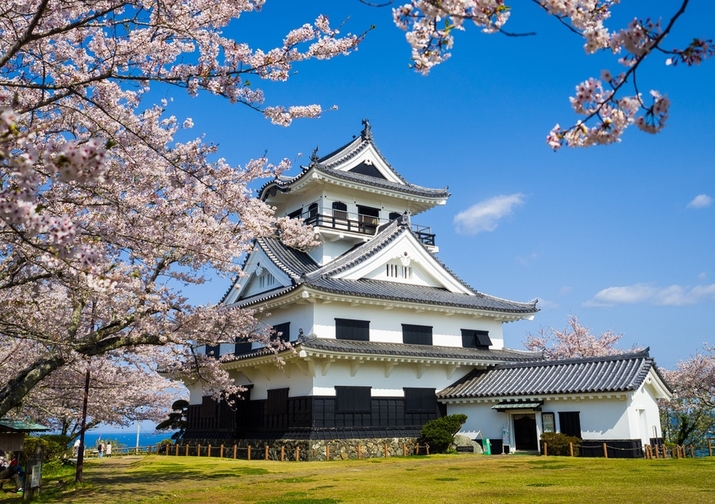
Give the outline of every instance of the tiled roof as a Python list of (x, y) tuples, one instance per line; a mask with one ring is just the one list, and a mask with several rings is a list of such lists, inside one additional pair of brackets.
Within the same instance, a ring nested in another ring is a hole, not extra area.
[(293, 285), (242, 299), (238, 302), (238, 306), (247, 306), (273, 299), (292, 291), (301, 285), (332, 294), (381, 299), (388, 301), (393, 301), (512, 313), (521, 313), (525, 314), (537, 312), (536, 302), (516, 302), (480, 293), (472, 288), (453, 273), (443, 264), (417, 239), (415, 241), (443, 268), (468, 290), (469, 294), (455, 293), (443, 288), (421, 286), (395, 282), (367, 279), (354, 280), (334, 278), (335, 275), (367, 260), (404, 233), (412, 233), (409, 222), (396, 219), (382, 228), (382, 230), (369, 241), (357, 246), (325, 265), (321, 267), (307, 254), (283, 245), (277, 238), (261, 238), (256, 242), (276, 264), (292, 278)]
[[(282, 191), (314, 171), (316, 171), (345, 180), (402, 193), (430, 198), (445, 198), (449, 196), (447, 188), (436, 189), (424, 187), (407, 182), (386, 160), (377, 148), (372, 139), (369, 127), (363, 130), (360, 136), (329, 154), (318, 159), (314, 159), (309, 166), (304, 168), (301, 173), (293, 177), (281, 176), (264, 184), (258, 192), (260, 198), (264, 200), (267, 190), (272, 187)], [(384, 179), (358, 173), (339, 170), (334, 168), (353, 158), (368, 147), (372, 146), (392, 172), (402, 182), (394, 182)], [(343, 155), (329, 163), (325, 163), (329, 159), (343, 152)]]
[(597, 393), (607, 393), (633, 391), (640, 387), (651, 369), (655, 371), (664, 383), (658, 372), (653, 360), (646, 350), (642, 352), (589, 358), (545, 361), (511, 364), (501, 364), (487, 371), (474, 371), (450, 386), (437, 393), (438, 398), (444, 399), (503, 397)]
[[(451, 360), (455, 359), (484, 362), (518, 362), (538, 360), (543, 360), (542, 353), (508, 349), (491, 349), (487, 350), (471, 348), (391, 343), (367, 341), (341, 340), (329, 338), (318, 338), (314, 336), (302, 337), (292, 343), (293, 348), (299, 351), (301, 349), (317, 351), (336, 352), (351, 354), (409, 357), (421, 359), (440, 359)], [(272, 351), (265, 348), (258, 348), (249, 353), (236, 356), (233, 361), (244, 360), (264, 355), (271, 355)]]

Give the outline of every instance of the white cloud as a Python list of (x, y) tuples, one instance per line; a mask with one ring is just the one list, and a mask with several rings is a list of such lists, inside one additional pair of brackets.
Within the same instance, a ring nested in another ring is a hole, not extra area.
[(709, 206), (713, 203), (713, 199), (709, 196), (705, 194), (701, 194), (696, 196), (693, 200), (688, 203), (687, 208), (704, 208)]
[(524, 203), (525, 196), (520, 193), (509, 195), (500, 195), (478, 203), (459, 213), (453, 218), (457, 233), (472, 235), (485, 231), (493, 231), (497, 228), (499, 220), (511, 214), (514, 208)]
[(663, 287), (657, 287), (653, 285), (641, 283), (629, 286), (609, 287), (598, 292), (590, 301), (586, 302), (585, 306), (597, 307), (610, 306), (618, 304), (630, 304), (643, 303), (661, 306), (673, 306), (692, 305), (704, 301), (715, 300), (715, 284), (694, 286), (696, 287), (674, 285)]

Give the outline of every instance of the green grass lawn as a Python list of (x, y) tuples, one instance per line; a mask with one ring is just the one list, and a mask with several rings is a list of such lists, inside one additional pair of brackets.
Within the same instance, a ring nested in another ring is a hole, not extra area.
[[(151, 455), (144, 457), (132, 457), (92, 460), (84, 465), (84, 483), (75, 486), (72, 470), (61, 471), (44, 478), (40, 502), (93, 503), (247, 503), (270, 504), (405, 503), (499, 503), (561, 503), (565, 502), (652, 503), (715, 503), (715, 458), (648, 460), (548, 457), (459, 455), (319, 462), (274, 462)], [(19, 501), (14, 493), (0, 493), (0, 502)]]

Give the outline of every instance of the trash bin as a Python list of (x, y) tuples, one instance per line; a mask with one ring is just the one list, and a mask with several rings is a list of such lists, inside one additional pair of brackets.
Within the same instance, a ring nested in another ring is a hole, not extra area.
[(483, 454), (486, 455), (491, 455), (491, 443), (489, 439), (485, 437), (482, 441), (483, 449)]

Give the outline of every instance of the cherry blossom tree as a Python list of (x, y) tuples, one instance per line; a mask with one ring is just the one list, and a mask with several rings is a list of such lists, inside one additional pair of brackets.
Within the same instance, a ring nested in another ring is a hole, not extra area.
[[(254, 237), (278, 234), (290, 246), (309, 247), (315, 244), (310, 233), (286, 219), (275, 219), (272, 208), (253, 198), (247, 185), (256, 178), (277, 176), (290, 165), (286, 160), (273, 164), (261, 157), (237, 167), (218, 157), (216, 147), (200, 138), (180, 143), (175, 136), (188, 134), (193, 121), (171, 115), (168, 102), (146, 103), (149, 91), (159, 85), (183, 90), (192, 96), (207, 92), (260, 112), (276, 124), (287, 125), (296, 118), (320, 116), (320, 105), (270, 106), (253, 80), (287, 81), (295, 64), (310, 59), (328, 59), (354, 51), (362, 37), (339, 34), (323, 16), (288, 33), (279, 47), (263, 50), (224, 36), (222, 30), (259, 11), (265, 0), (94, 0), (14, 0), (0, 4), (0, 363), (0, 414), (22, 415), (32, 396), (56, 419), (67, 418), (77, 405), (65, 401), (64, 388), (87, 368), (99, 372), (93, 383), (98, 399), (92, 418), (102, 418), (100, 411), (113, 408), (130, 420), (132, 405), (119, 406), (123, 390), (137, 387), (151, 369), (204, 381), (209, 389), (233, 392), (232, 384), (215, 360), (194, 351), (197, 346), (248, 337), (275, 346), (252, 312), (194, 305), (181, 295), (181, 286), (204, 283), (206, 270), (230, 277), (242, 274), (236, 258), (249, 251)], [(134, 395), (136, 401), (157, 401), (160, 391), (145, 379), (148, 396)], [(114, 389), (101, 388), (105, 380), (116, 380)], [(129, 369), (138, 374), (131, 382)]]
[[(712, 40), (696, 36), (683, 48), (673, 48), (666, 45), (666, 39), (689, 6), (690, 0), (680, 0), (659, 20), (633, 18), (627, 25), (614, 30), (605, 26), (620, 0), (531, 0), (541, 9), (583, 40), (583, 47), (587, 54), (610, 52), (617, 59), (613, 68), (600, 71), (597, 77), (592, 77), (577, 85), (575, 95), (570, 98), (572, 109), (581, 117), (571, 127), (563, 128), (557, 123), (547, 136), (547, 144), (557, 151), (561, 146), (580, 147), (609, 144), (619, 141), (626, 128), (634, 124), (641, 130), (650, 133), (657, 133), (665, 126), (671, 101), (656, 89), (643, 94), (638, 84), (637, 73), (645, 60), (655, 54), (661, 54), (665, 65), (697, 65), (715, 54), (715, 46)], [(448, 59), (454, 44), (455, 33), (464, 29), (471, 22), (485, 33), (499, 33), (510, 36), (529, 35), (508, 32), (505, 27), (513, 9), (503, 0), (411, 0), (393, 8), (393, 18), (397, 26), (406, 31), (406, 38), (412, 49), (412, 63), (415, 70), (427, 75), (432, 68)], [(397, 2), (374, 3), (369, 0), (360, 0), (371, 5), (391, 5)]]
[(551, 328), (547, 329), (541, 328), (535, 336), (528, 332), (524, 345), (529, 350), (542, 352), (546, 359), (564, 359), (590, 357), (619, 354), (631, 351), (639, 351), (638, 347), (625, 351), (615, 347), (622, 335), (609, 330), (597, 336), (592, 334), (589, 329), (580, 324), (577, 316), (568, 316), (568, 326), (562, 330)]
[(679, 445), (690, 444), (703, 447), (707, 434), (712, 432), (715, 427), (715, 346), (704, 345), (703, 349), (688, 359), (679, 361), (675, 370), (665, 370), (664, 375), (674, 391), (674, 397), (671, 401), (661, 404), (661, 419), (667, 439)]

